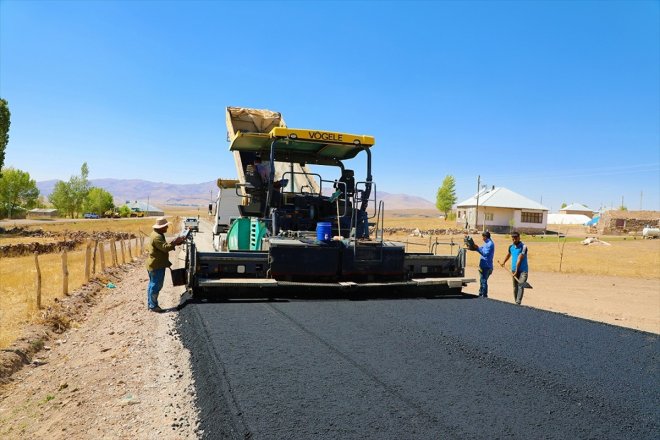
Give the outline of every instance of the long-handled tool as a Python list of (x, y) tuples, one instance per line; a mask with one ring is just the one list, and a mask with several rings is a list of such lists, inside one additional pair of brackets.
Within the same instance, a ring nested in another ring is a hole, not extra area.
[(339, 206), (339, 197), (340, 197), (342, 193), (339, 189), (330, 196), (329, 201), (331, 203), (336, 203), (337, 213), (338, 236), (341, 237), (341, 232)]
[(526, 281), (522, 283), (520, 283), (520, 280), (512, 273), (505, 268), (503, 263), (501, 263), (498, 259), (498, 264), (512, 276), (521, 286), (522, 287), (528, 289), (533, 289), (532, 285), (530, 284)]

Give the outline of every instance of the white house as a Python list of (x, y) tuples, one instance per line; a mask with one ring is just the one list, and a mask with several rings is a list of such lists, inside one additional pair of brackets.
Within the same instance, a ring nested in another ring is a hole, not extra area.
[(132, 210), (137, 209), (144, 212), (146, 217), (153, 216), (164, 216), (164, 212), (159, 208), (147, 203), (138, 201), (126, 201), (126, 205)]
[(52, 219), (58, 216), (58, 209), (52, 209), (36, 208), (27, 212), (27, 218), (32, 219)]
[(582, 204), (578, 203), (573, 203), (569, 205), (560, 209), (559, 212), (561, 214), (576, 214), (588, 216), (591, 220), (594, 214), (594, 211)]
[(494, 186), (483, 190), (457, 205), (457, 224), (461, 226), (480, 230), (484, 229), (493, 232), (507, 233), (514, 229), (522, 232), (537, 233), (545, 230), (547, 225), (548, 208), (506, 188)]

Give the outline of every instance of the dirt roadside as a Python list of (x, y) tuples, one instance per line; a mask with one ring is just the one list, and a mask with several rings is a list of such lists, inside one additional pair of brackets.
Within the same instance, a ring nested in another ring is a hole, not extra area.
[[(191, 439), (199, 437), (197, 413), (194, 404), (194, 391), (188, 353), (181, 345), (174, 324), (176, 310), (160, 314), (148, 312), (145, 303), (147, 276), (140, 261), (130, 266), (115, 289), (103, 289), (85, 320), (51, 342), (32, 359), (32, 363), (14, 375), (11, 383), (0, 388), (0, 437), (10, 439), (94, 439), (98, 438), (137, 439)], [(529, 281), (535, 288), (526, 292), (523, 305), (660, 334), (660, 280), (630, 279), (531, 272)], [(490, 280), (490, 300), (513, 302), (509, 273), (497, 267)], [(168, 277), (161, 295), (161, 307), (175, 308), (184, 289), (172, 287)], [(474, 283), (464, 290), (474, 295), (478, 290), (478, 283)], [(470, 267), (467, 272), (468, 277), (478, 278), (476, 268)]]
[[(590, 320), (660, 334), (660, 279), (648, 279), (538, 272), (531, 270), (529, 276), (529, 282), (534, 288), (525, 290), (523, 305), (530, 307), (551, 311)], [(509, 272), (497, 265), (489, 279), (489, 299), (514, 303), (512, 281)], [(476, 267), (469, 267), (466, 271), (466, 275), (476, 279), (477, 283), (472, 283), (463, 291), (477, 295), (479, 288), (479, 275)]]
[[(127, 267), (124, 275), (113, 289), (103, 288), (85, 320), (46, 344), (46, 348), (32, 358), (32, 363), (13, 375), (10, 383), (0, 388), (0, 439), (110, 439), (197, 439), (197, 414), (194, 404), (194, 391), (188, 353), (181, 345), (174, 324), (177, 311), (169, 311), (158, 315), (146, 309), (146, 288), (148, 277), (141, 260)], [(168, 277), (160, 296), (161, 308), (175, 308), (184, 289), (172, 286)]]

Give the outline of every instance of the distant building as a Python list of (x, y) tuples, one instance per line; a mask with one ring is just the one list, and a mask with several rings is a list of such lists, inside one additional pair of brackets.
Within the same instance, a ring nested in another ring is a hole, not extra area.
[(549, 213), (547, 223), (551, 225), (584, 225), (592, 220), (588, 215), (580, 214)]
[(49, 219), (58, 218), (59, 214), (57, 209), (49, 209), (38, 208), (27, 211), (27, 219)]
[(589, 218), (593, 218), (594, 212), (593, 210), (579, 203), (573, 203), (559, 210), (559, 214), (576, 214), (588, 216)]
[(126, 201), (125, 204), (132, 210), (136, 209), (136, 208), (145, 213), (145, 216), (155, 216), (157, 217), (164, 216), (164, 212), (159, 208), (147, 203), (138, 201)]
[(462, 202), (457, 205), (457, 224), (463, 227), (480, 230), (485, 229), (492, 232), (507, 233), (514, 229), (525, 233), (536, 233), (545, 231), (547, 223), (548, 208), (506, 188), (494, 186), (479, 192), (477, 202), (477, 194)]
[(613, 234), (637, 232), (641, 232), (645, 226), (656, 227), (660, 227), (660, 211), (633, 211), (611, 210), (603, 213), (597, 225), (598, 232), (602, 234)]

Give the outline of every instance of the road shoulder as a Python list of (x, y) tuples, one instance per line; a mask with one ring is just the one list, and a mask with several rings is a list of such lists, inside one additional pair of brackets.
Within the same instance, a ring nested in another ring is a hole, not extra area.
[(141, 262), (131, 266), (113, 290), (104, 288), (96, 305), (89, 309), (87, 318), (83, 322), (46, 344), (29, 365), (13, 375), (11, 382), (0, 389), (0, 437), (10, 439), (35, 438), (105, 438), (111, 433), (118, 438), (197, 439), (198, 416), (194, 403), (195, 394), (188, 351), (181, 345), (175, 325), (176, 310), (183, 288), (172, 286), (169, 277), (161, 293), (160, 304), (167, 311), (160, 314), (149, 312), (146, 307), (147, 273)]

